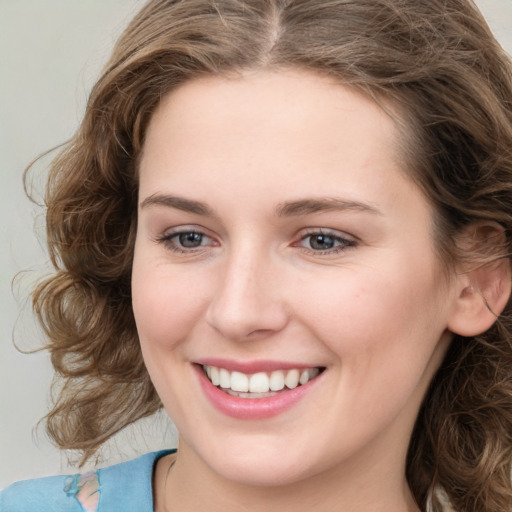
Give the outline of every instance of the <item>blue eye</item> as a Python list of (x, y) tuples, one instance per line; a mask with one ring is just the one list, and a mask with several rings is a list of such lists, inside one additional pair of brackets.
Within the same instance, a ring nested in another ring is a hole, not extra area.
[(327, 235), (319, 234), (314, 235), (310, 235), (306, 238), (308, 239), (310, 248), (314, 250), (327, 250), (331, 249), (336, 246), (336, 241), (334, 237)]
[(300, 245), (311, 252), (321, 254), (336, 253), (356, 245), (355, 240), (347, 238), (331, 233), (326, 233), (321, 231), (307, 234), (301, 238)]
[(202, 234), (194, 232), (189, 232), (187, 233), (181, 233), (176, 235), (172, 238), (176, 238), (180, 245), (185, 248), (194, 248), (198, 247), (202, 245), (204, 236)]
[(212, 239), (206, 235), (200, 232), (192, 230), (184, 230), (178, 232), (170, 233), (157, 238), (157, 242), (161, 243), (168, 249), (175, 252), (182, 252), (180, 253), (192, 252), (196, 249), (202, 248), (213, 243)]

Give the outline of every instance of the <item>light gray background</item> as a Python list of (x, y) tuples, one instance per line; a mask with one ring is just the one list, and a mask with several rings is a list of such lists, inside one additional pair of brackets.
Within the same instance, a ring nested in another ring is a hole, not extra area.
[[(107, 57), (115, 39), (137, 8), (143, 4), (142, 0), (0, 0), (0, 231), (3, 248), (0, 252), (0, 331), (2, 335), (0, 346), (0, 488), (17, 479), (70, 471), (65, 459), (46, 439), (43, 428), (33, 430), (38, 421), (46, 412), (51, 374), (51, 368), (46, 353), (22, 355), (13, 347), (13, 339), (24, 349), (34, 348), (41, 338), (27, 303), (31, 283), (46, 269), (47, 258), (37, 238), (42, 239), (43, 223), (37, 216), (37, 209), (31, 205), (24, 195), (21, 178), (24, 167), (40, 153), (66, 140), (76, 127), (83, 111), (88, 92)], [(129, 430), (105, 450), (105, 458), (110, 464), (148, 450), (174, 446), (176, 433), (161, 414), (154, 420)], [(497, 37), (508, 51), (512, 53), (512, 0), (477, 0)], [(35, 175), (44, 175), (44, 164), (35, 166)], [(13, 286), (12, 279), (17, 273), (18, 277)]]

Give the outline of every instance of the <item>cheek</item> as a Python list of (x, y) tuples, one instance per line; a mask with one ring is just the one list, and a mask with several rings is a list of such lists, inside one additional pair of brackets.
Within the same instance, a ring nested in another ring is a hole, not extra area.
[(361, 382), (380, 379), (396, 381), (401, 378), (405, 380), (420, 375), (428, 364), (447, 325), (446, 309), (443, 304), (442, 283), (435, 272), (430, 272), (413, 267), (407, 273), (405, 265), (398, 265), (387, 273), (384, 267), (369, 269), (359, 273), (348, 273), (345, 279), (339, 280), (340, 286), (332, 286), (332, 282), (311, 281), (309, 286), (302, 291), (307, 300), (302, 303), (300, 316), (305, 320), (316, 338), (320, 339), (339, 359), (346, 375), (361, 378)]
[(200, 279), (192, 279), (184, 272), (172, 272), (164, 265), (150, 264), (134, 259), (132, 282), (132, 298), (134, 314), (141, 343), (143, 350), (149, 347), (159, 350), (171, 350), (187, 337), (192, 331), (205, 306), (205, 288)]
[[(197, 283), (186, 278), (183, 272), (171, 273), (169, 266), (134, 258), (132, 278), (132, 295), (133, 309), (143, 357), (151, 379), (168, 413), (178, 425), (182, 423), (181, 416), (180, 399), (189, 404), (195, 397), (186, 385), (187, 379), (185, 371), (188, 367), (182, 363), (187, 360), (186, 353), (186, 341), (192, 337), (204, 306), (200, 287)], [(175, 389), (180, 389), (180, 394), (175, 393)]]
[[(385, 425), (390, 425), (403, 411), (410, 423), (416, 416), (417, 410), (432, 378), (441, 361), (450, 338), (443, 335), (445, 324), (439, 302), (435, 298), (440, 295), (436, 282), (426, 277), (421, 284), (416, 273), (414, 282), (402, 272), (389, 274), (397, 277), (388, 280), (382, 272), (367, 274), (364, 279), (346, 279), (342, 288), (328, 292), (318, 283), (309, 290), (308, 309), (304, 305), (302, 312), (313, 335), (329, 348), (334, 357), (332, 370), (336, 384), (328, 402), (337, 405), (325, 414), (325, 421), (357, 436), (366, 436)], [(357, 433), (352, 428), (354, 424), (367, 425)]]

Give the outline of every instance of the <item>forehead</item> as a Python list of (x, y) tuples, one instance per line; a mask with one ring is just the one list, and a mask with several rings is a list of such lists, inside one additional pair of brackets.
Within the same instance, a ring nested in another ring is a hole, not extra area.
[[(270, 231), (278, 224), (284, 205), (305, 205), (304, 200), (341, 200), (343, 204), (364, 205), (365, 217), (354, 208), (342, 208), (353, 217), (369, 219), (367, 212), (378, 211), (371, 221), (373, 231), (379, 230), (381, 239), (419, 238), (424, 248), (433, 248), (432, 208), (420, 189), (406, 176), (399, 149), (399, 132), (392, 117), (375, 102), (359, 92), (311, 73), (293, 71), (286, 73), (256, 73), (237, 79), (207, 78), (190, 82), (165, 97), (150, 122), (140, 167), (139, 203), (143, 207), (157, 204), (176, 207), (176, 198), (199, 203), (210, 218), (220, 220), (223, 227), (237, 232)], [(173, 199), (154, 202), (151, 198), (166, 196)]]
[(276, 72), (254, 72), (237, 78), (205, 77), (187, 83), (173, 91), (164, 98), (154, 114), (149, 126), (141, 162), (141, 171), (151, 168), (153, 174), (164, 160), (175, 169), (187, 167), (189, 178), (205, 168), (221, 177), (223, 171), (237, 169), (242, 175), (242, 168), (252, 167), (255, 172), (271, 167), (282, 172), (287, 169), (295, 174), (310, 173), (329, 164), (332, 169), (381, 167), (384, 160), (397, 169), (402, 169), (396, 125), (392, 117), (373, 101), (359, 92), (320, 75), (303, 71), (288, 70)]
[[(303, 129), (306, 125), (316, 129), (319, 122), (323, 124), (342, 119), (357, 109), (361, 120), (350, 119), (360, 125), (365, 124), (365, 129), (371, 131), (382, 131), (381, 135), (389, 135), (387, 143), (393, 142), (394, 128), (389, 130), (397, 117), (390, 103), (383, 98), (379, 98), (379, 103), (354, 87), (347, 86), (332, 78), (309, 71), (291, 68), (272, 71), (255, 71), (233, 76), (205, 76), (186, 82), (164, 96), (152, 117), (150, 128), (165, 118), (165, 123), (173, 122), (182, 131), (188, 127), (196, 130), (201, 128), (209, 129), (212, 121), (218, 128), (222, 122), (227, 122), (236, 130), (243, 120), (248, 121), (243, 128), (247, 129), (252, 124), (255, 130), (264, 125), (269, 129), (284, 125), (289, 133), (291, 125), (295, 124), (296, 129)], [(371, 125), (366, 122), (372, 117)], [(234, 127), (232, 121), (237, 123)]]

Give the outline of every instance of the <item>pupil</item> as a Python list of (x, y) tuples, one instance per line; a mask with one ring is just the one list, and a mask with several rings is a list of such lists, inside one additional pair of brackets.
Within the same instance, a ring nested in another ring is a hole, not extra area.
[(189, 233), (181, 234), (179, 236), (179, 240), (180, 244), (184, 247), (191, 248), (200, 246), (202, 241), (202, 235), (201, 235), (197, 233), (191, 233), (193, 232)]
[(313, 236), (310, 243), (312, 248), (314, 249), (321, 250), (329, 249), (333, 247), (334, 245), (334, 241), (332, 237), (327, 235), (317, 235)]

